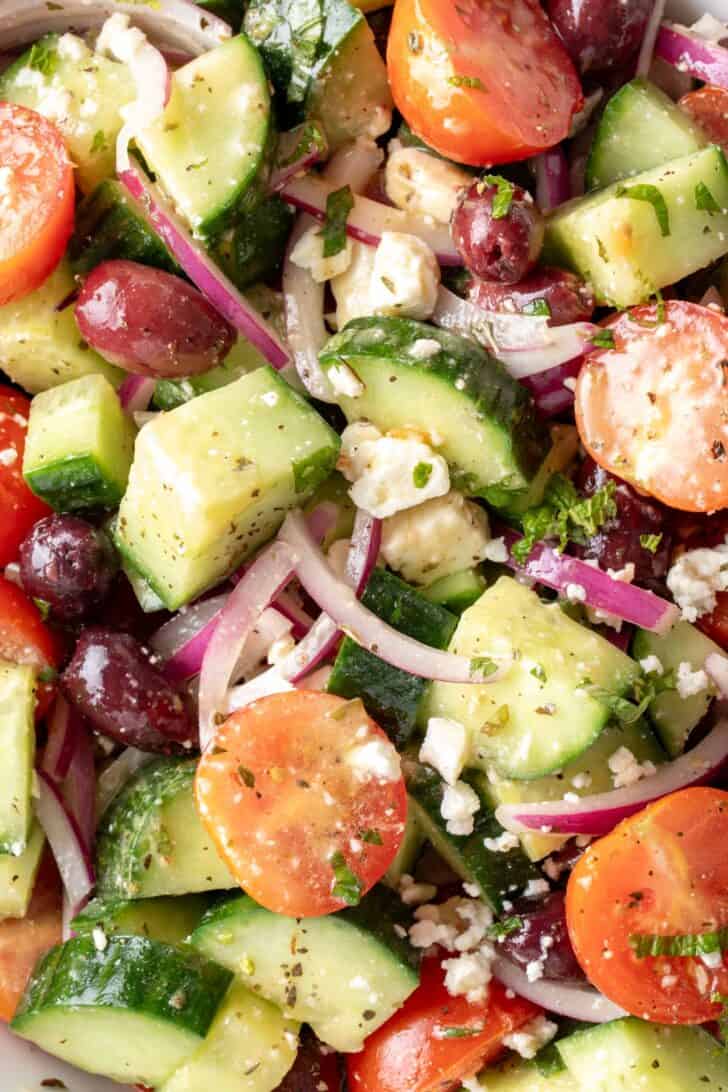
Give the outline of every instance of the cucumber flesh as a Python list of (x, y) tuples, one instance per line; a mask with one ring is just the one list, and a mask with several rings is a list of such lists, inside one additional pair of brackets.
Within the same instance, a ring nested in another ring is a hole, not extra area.
[(657, 86), (642, 78), (637, 78), (623, 86), (608, 102), (597, 128), (587, 166), (586, 183), (588, 190), (598, 189), (685, 155), (696, 152), (707, 144), (706, 137), (690, 118)]
[(486, 579), (476, 567), (445, 576), (420, 590), (425, 599), (442, 606), (456, 614), (460, 614), (474, 604), (480, 597), (486, 589)]
[(27, 913), (45, 845), (45, 836), (40, 824), (33, 822), (26, 847), (20, 856), (4, 853), (0, 854), (0, 917), (23, 918)]
[(525, 1061), (512, 1058), (499, 1066), (489, 1067), (479, 1075), (479, 1083), (484, 1092), (582, 1092), (582, 1088), (565, 1069), (558, 1072), (545, 1075), (541, 1073), (534, 1061)]
[(209, 905), (209, 899), (202, 895), (189, 895), (174, 898), (164, 897), (104, 902), (98, 898), (91, 901), (71, 923), (71, 929), (74, 935), (87, 936), (100, 928), (105, 935), (140, 935), (172, 945), (177, 945), (186, 940), (199, 922)]
[(20, 857), (28, 845), (32, 819), (31, 784), (35, 754), (35, 671), (30, 667), (0, 661), (0, 752), (3, 756), (2, 769), (0, 773), (0, 853)]
[(416, 864), (427, 838), (412, 808), (408, 808), (404, 835), (396, 856), (383, 878), (382, 883), (391, 888), (397, 889), (404, 874), (413, 874)]

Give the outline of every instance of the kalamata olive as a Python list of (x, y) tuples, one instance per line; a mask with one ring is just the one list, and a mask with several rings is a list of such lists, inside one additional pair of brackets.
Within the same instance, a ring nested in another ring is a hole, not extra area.
[(192, 745), (196, 734), (182, 700), (152, 663), (149, 656), (133, 637), (101, 627), (90, 627), (81, 635), (70, 663), (61, 676), (61, 686), (66, 697), (78, 707), (96, 731), (118, 742), (148, 752), (165, 754), (181, 752)]
[(596, 306), (591, 288), (574, 273), (556, 268), (548, 267), (535, 271), (516, 285), (506, 285), (500, 282), (473, 277), (468, 284), (468, 299), (485, 310), (504, 311), (531, 314), (547, 314), (550, 318), (551, 324), (557, 326), (590, 319)]
[(310, 1030), (303, 1030), (298, 1055), (293, 1066), (275, 1092), (341, 1092), (341, 1079), (337, 1054), (325, 1050)]
[[(620, 570), (631, 563), (635, 565), (634, 582), (660, 590), (669, 565), (672, 540), (669, 511), (654, 499), (640, 494), (630, 485), (612, 475), (590, 459), (586, 459), (579, 470), (575, 483), (580, 492), (588, 496), (605, 487), (610, 480), (615, 482), (614, 498), (617, 509), (616, 515), (606, 521), (586, 545), (575, 550), (581, 557), (597, 560), (603, 569)], [(662, 536), (654, 539), (646, 536)]]
[(507, 284), (515, 284), (522, 280), (535, 266), (541, 251), (544, 234), (544, 219), (530, 194), (520, 187), (501, 180), (497, 183), (482, 179), (475, 182), (461, 195), (453, 215), (451, 228), (453, 240), (467, 268), (478, 277)]
[(547, 0), (546, 8), (552, 21), (576, 67), (582, 72), (602, 72), (625, 65), (638, 52), (655, 0)]
[(83, 338), (106, 359), (131, 373), (153, 377), (179, 378), (203, 373), (223, 362), (235, 340), (235, 331), (195, 288), (182, 279), (164, 271), (126, 260), (114, 260), (102, 263), (90, 273), (81, 290), (76, 306), (76, 319)]
[(88, 617), (100, 606), (108, 594), (118, 566), (112, 546), (105, 533), (79, 517), (67, 515), (51, 515), (37, 522), (20, 546), (20, 568), (23, 587), (30, 596), (47, 602), (53, 614), (60, 620), (70, 622)]
[[(542, 968), (543, 978), (573, 981), (584, 979), (583, 973), (577, 961), (570, 942), (565, 918), (564, 895), (560, 890), (552, 893), (532, 910), (517, 908), (522, 927), (508, 936), (499, 944), (504, 954), (524, 967), (531, 963), (538, 963)], [(524, 908), (530, 904), (523, 903)]]

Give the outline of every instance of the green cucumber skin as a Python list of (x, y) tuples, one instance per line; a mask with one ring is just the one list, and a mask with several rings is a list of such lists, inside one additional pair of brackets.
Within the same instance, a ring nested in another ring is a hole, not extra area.
[[(352, 320), (326, 344), (319, 357), (325, 370), (352, 357), (367, 358), (425, 374), (460, 392), (463, 398), (474, 404), (477, 412), (510, 438), (510, 454), (517, 472), (527, 483), (535, 475), (545, 456), (549, 445), (548, 432), (536, 415), (533, 399), (526, 389), (509, 375), (503, 365), (483, 349), (465, 338), (411, 319), (371, 317)], [(451, 467), (452, 485), (468, 494), (480, 496), (496, 507), (506, 507), (525, 487), (522, 481), (515, 482), (510, 478), (488, 483), (474, 481), (472, 475), (459, 472), (457, 467)], [(442, 351), (427, 359), (413, 359), (409, 354), (410, 347), (420, 339), (436, 340)]]
[(71, 927), (74, 935), (89, 935), (97, 928), (101, 928), (106, 935), (140, 935), (166, 944), (177, 945), (185, 941), (200, 921), (210, 904), (210, 899), (202, 894), (177, 897), (162, 897), (133, 900), (107, 900), (94, 899), (72, 920)]
[(239, 289), (243, 290), (260, 281), (270, 280), (280, 269), (294, 217), (292, 210), (276, 195), (272, 195), (253, 208), (242, 210), (230, 236), (222, 237), (215, 253), (224, 270)]
[[(392, 737), (397, 744), (405, 743), (415, 730), (418, 710), (427, 685), (426, 681), (391, 666), (363, 648), (350, 638), (345, 637), (340, 647), (327, 687), (330, 692), (349, 699), (360, 697), (373, 717)], [(457, 618), (443, 607), (426, 600), (409, 585), (384, 569), (374, 568), (362, 598), (362, 604), (399, 631), (434, 648), (446, 649), (457, 625)]]
[(69, 244), (69, 255), (75, 276), (85, 275), (102, 262), (109, 260), (124, 259), (156, 267), (171, 273), (180, 273), (180, 268), (152, 227), (141, 205), (127, 193), (119, 182), (108, 179), (99, 185), (95, 191), (82, 201), (77, 210), (75, 231)]
[(33, 492), (58, 512), (67, 512), (97, 507), (111, 509), (117, 507), (123, 495), (123, 486), (110, 480), (101, 469), (93, 456), (73, 455), (66, 459), (25, 474), (26, 482)]
[[(28, 985), (10, 1026), (21, 1033), (31, 1030), (33, 1017), (51, 1009), (107, 1008), (127, 1010), (165, 1022), (204, 1038), (233, 977), (230, 971), (192, 951), (183, 951), (146, 937), (109, 937), (104, 951), (99, 951), (90, 936), (75, 938), (50, 950), (41, 960)], [(173, 1001), (177, 996), (185, 1003), (178, 1005)]]

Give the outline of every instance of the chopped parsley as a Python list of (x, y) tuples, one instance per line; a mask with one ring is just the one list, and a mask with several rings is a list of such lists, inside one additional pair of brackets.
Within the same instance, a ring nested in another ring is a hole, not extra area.
[(290, 166), (300, 160), (311, 151), (316, 149), (323, 154), (327, 146), (326, 139), (319, 125), (314, 121), (310, 121), (301, 127), (298, 141), (290, 154), (279, 162), (279, 166), (284, 167)]
[(360, 832), (359, 837), (363, 843), (381, 846), (383, 842), (381, 835), (376, 829), (367, 829)]
[(612, 349), (615, 347), (615, 341), (613, 331), (608, 329), (602, 329), (593, 335), (590, 340), (592, 345), (597, 348)]
[(497, 940), (501, 940), (520, 930), (523, 925), (523, 919), (518, 916), (511, 916), (495, 922), (488, 928), (486, 935), (490, 938)]
[(106, 135), (103, 130), (99, 130), (95, 133), (90, 149), (92, 154), (96, 154), (105, 151), (108, 146)]
[(451, 85), (460, 88), (470, 88), (480, 90), (485, 90), (483, 83), (479, 78), (459, 75), (448, 77), (447, 82)]
[(543, 503), (527, 510), (522, 517), (523, 538), (512, 547), (512, 555), (519, 564), (524, 564), (535, 544), (543, 539), (557, 539), (557, 549), (562, 552), (570, 540), (583, 545), (617, 512), (614, 496), (616, 485), (612, 479), (590, 497), (581, 497), (571, 481), (561, 474), (556, 474), (550, 480), (545, 491)]
[(657, 934), (630, 934), (629, 939), (630, 946), (638, 958), (657, 956), (680, 957), (697, 957), (725, 951), (728, 947), (728, 926), (704, 933), (663, 935)]
[(425, 487), (429, 481), (432, 474), (433, 468), (432, 463), (421, 461), (414, 467), (413, 474), (413, 482), (416, 488), (421, 489)]
[(530, 674), (540, 682), (545, 683), (547, 682), (547, 675), (544, 668), (541, 664), (537, 664), (531, 669)]
[[(515, 185), (501, 176), (493, 175), (484, 175), (481, 181), (482, 184), (496, 188), (496, 193), (493, 199), (492, 206), (492, 214), (494, 219), (501, 219), (506, 217), (510, 211), (512, 203)], [(482, 191), (481, 186), (479, 186), (480, 193)]]
[(456, 1039), (469, 1037), (481, 1034), (484, 1029), (483, 1025), (469, 1027), (461, 1026), (437, 1027), (434, 1031), (435, 1038), (440, 1039)]
[(652, 554), (655, 554), (663, 537), (662, 533), (656, 534), (641, 534), (639, 539), (641, 547)]
[(721, 210), (711, 191), (705, 183), (701, 181), (695, 187), (695, 199), (696, 209), (700, 211), (705, 211), (714, 214), (720, 212)]
[(321, 232), (323, 239), (323, 258), (330, 258), (341, 252), (346, 247), (346, 226), (349, 215), (354, 205), (354, 198), (350, 187), (347, 185), (327, 195), (326, 216)]
[(254, 788), (256, 781), (254, 773), (249, 769), (239, 764), (237, 771), (239, 779), (244, 786), (248, 788)]
[(676, 688), (675, 672), (671, 670), (660, 676), (653, 672), (644, 673), (637, 678), (633, 685), (633, 701), (592, 683), (590, 679), (584, 679), (579, 685), (588, 691), (590, 695), (607, 709), (612, 717), (622, 725), (630, 725), (636, 723), (644, 714), (649, 706), (660, 693)]
[(470, 663), (471, 673), (480, 678), (486, 678), (493, 674), (498, 670), (498, 666), (493, 660), (488, 657), (477, 657), (471, 659)]
[(548, 301), (544, 298), (539, 298), (528, 302), (522, 309), (522, 313), (530, 316), (545, 317), (550, 318), (552, 314)]
[(47, 78), (52, 77), (56, 71), (58, 66), (58, 54), (54, 44), (42, 40), (33, 44), (31, 48), (28, 63), (31, 68), (40, 72)]
[(658, 187), (644, 182), (633, 186), (619, 186), (616, 191), (616, 197), (624, 197), (634, 200), (642, 201), (651, 204), (655, 212), (662, 237), (668, 237), (671, 233), (670, 229), (669, 212), (665, 199)]
[(348, 906), (355, 906), (360, 903), (362, 894), (362, 882), (349, 867), (342, 853), (338, 850), (331, 859), (331, 863), (334, 875), (334, 884), (332, 890), (333, 896), (341, 900)]

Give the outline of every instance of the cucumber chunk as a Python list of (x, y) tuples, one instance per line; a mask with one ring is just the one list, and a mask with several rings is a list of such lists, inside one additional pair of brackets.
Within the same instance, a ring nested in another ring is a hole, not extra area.
[(89, 1072), (100, 1074), (126, 1084), (159, 1085), (192, 1054), (206, 1035), (232, 978), (229, 971), (207, 959), (143, 937), (109, 937), (103, 948), (88, 937), (75, 938), (50, 950), (37, 966), (11, 1024), (12, 1030), (54, 1055)]
[[(673, 284), (728, 253), (728, 166), (721, 148), (711, 146), (630, 178), (562, 205), (547, 221), (543, 257), (544, 263), (570, 268), (593, 285), (598, 302), (623, 309), (639, 303), (665, 286)], [(621, 190), (634, 191), (637, 186), (645, 199), (636, 199)]]
[(362, 1048), (365, 1037), (382, 1025), (404, 1002), (418, 984), (416, 956), (406, 940), (398, 938), (394, 927), (402, 922), (406, 911), (397, 896), (380, 887), (369, 894), (358, 907), (328, 916), (298, 920), (269, 912), (244, 895), (229, 900), (212, 909), (192, 935), (191, 943), (205, 954), (233, 970), (248, 987), (282, 1008), (289, 1017), (309, 1023), (323, 1042), (342, 1052), (354, 1052)]
[(269, 367), (263, 367), (216, 391), (201, 396), (147, 424), (138, 437), (127, 490), (120, 507), (116, 535), (118, 549), (172, 611), (226, 577), (277, 530), (288, 509), (302, 504), (335, 465), (340, 439), (308, 403)]
[(114, 508), (119, 502), (125, 489), (132, 460), (136, 429), (131, 419), (123, 410), (115, 390), (104, 376), (90, 375), (38, 394), (32, 401), (23, 464), (23, 475), (31, 490), (59, 512), (94, 507)]
[(440, 605), (457, 614), (461, 614), (478, 600), (487, 587), (485, 578), (477, 568), (472, 568), (448, 575), (421, 589), (421, 595), (429, 601)]
[(236, 887), (237, 883), (219, 857), (197, 815), (193, 797), (193, 782), (197, 761), (161, 758), (145, 765), (127, 784), (102, 817), (97, 834), (97, 893), (103, 899), (136, 899), (164, 895), (180, 895)]
[(128, 67), (91, 50), (81, 38), (71, 34), (49, 34), (38, 42), (0, 76), (0, 99), (29, 107), (54, 122), (65, 137), (79, 186), (84, 193), (90, 193), (103, 179), (115, 176), (115, 143), (122, 124), (121, 109), (136, 98), (136, 88)]
[(179, 272), (179, 267), (154, 229), (142, 205), (127, 192), (119, 182), (109, 179), (100, 184), (77, 208), (74, 234), (69, 243), (69, 254), (73, 274), (83, 276), (105, 260), (125, 259), (160, 268), (173, 273)]
[(248, 39), (241, 34), (186, 64), (173, 75), (170, 101), (162, 115), (138, 135), (137, 142), (147, 162), (180, 213), (197, 233), (210, 236), (222, 230), (246, 193), (267, 170), (271, 140), (270, 99), (267, 82), (259, 55)]
[(464, 724), (470, 733), (471, 766), (485, 770), (492, 766), (505, 778), (528, 779), (550, 774), (583, 752), (597, 737), (607, 723), (609, 710), (589, 693), (584, 685), (586, 680), (619, 696), (628, 690), (640, 671), (634, 661), (599, 635), (569, 618), (556, 603), (544, 604), (536, 593), (504, 575), (462, 615), (449, 649), (461, 655), (482, 656), (493, 650), (512, 653), (515, 659), (503, 679), (489, 684), (464, 686), (434, 682), (422, 709), (427, 716), (446, 716)]
[(278, 1008), (251, 992), (238, 982), (233, 982), (202, 1045), (163, 1085), (160, 1092), (260, 1092), (269, 1092), (277, 1087), (294, 1064), (297, 1054), (299, 1024), (284, 1017)]
[(38, 823), (33, 821), (26, 846), (20, 856), (15, 856), (9, 853), (0, 853), (0, 917), (24, 918), (27, 913), (45, 845), (45, 835)]
[(706, 1088), (714, 1092), (728, 1092), (728, 1054), (722, 1044), (702, 1028), (695, 1026), (664, 1026), (627, 1017), (577, 1032), (559, 1041), (556, 1047), (581, 1092), (630, 1092), (641, 1087), (652, 1092), (703, 1092)]
[(202, 895), (188, 895), (174, 898), (164, 897), (130, 900), (119, 900), (105, 901), (101, 899), (93, 899), (71, 922), (71, 928), (74, 935), (87, 936), (100, 928), (105, 935), (140, 935), (172, 945), (178, 945), (187, 939), (199, 922), (209, 905), (209, 898)]
[[(723, 650), (708, 637), (688, 622), (680, 621), (664, 637), (638, 629), (633, 640), (632, 653), (634, 659), (641, 660), (652, 655), (657, 656), (665, 672), (677, 671), (681, 663), (688, 663), (692, 672), (702, 669), (708, 655), (712, 653), (723, 654)], [(656, 696), (648, 709), (648, 715), (669, 757), (675, 757), (682, 752), (691, 733), (704, 717), (716, 692), (713, 684), (709, 683), (707, 687), (696, 694), (682, 699), (676, 690), (666, 690)]]
[(261, 280), (272, 280), (280, 269), (294, 218), (293, 210), (277, 195), (272, 195), (249, 210), (244, 210), (239, 214), (235, 227), (226, 232), (215, 249), (215, 258), (236, 286), (243, 291)]
[[(340, 397), (338, 401), (349, 421), (368, 419), (382, 431), (410, 426), (442, 439), (437, 448), (450, 464), (453, 485), (466, 493), (482, 497), (496, 507), (505, 506), (528, 487), (548, 449), (548, 432), (536, 417), (531, 396), (492, 356), (469, 340), (413, 320), (382, 317), (355, 319), (329, 341), (319, 356), (324, 370), (346, 363), (364, 384), (365, 390), (358, 398)], [(437, 342), (441, 350), (423, 359), (416, 342)]]
[[(572, 792), (580, 797), (609, 791), (614, 788), (613, 777), (608, 765), (608, 758), (621, 747), (625, 747), (633, 753), (638, 762), (650, 761), (657, 765), (665, 760), (665, 755), (646, 720), (630, 725), (608, 724), (592, 744), (579, 756), (565, 765), (561, 771), (549, 776), (526, 781), (503, 778), (481, 775), (478, 787), (494, 808), (502, 804), (519, 804), (561, 800), (566, 792)], [(521, 836), (521, 845), (531, 860), (539, 860), (562, 846), (569, 839), (547, 834), (529, 833)]]
[(479, 1083), (484, 1092), (581, 1092), (581, 1087), (565, 1069), (546, 1075), (541, 1073), (535, 1061), (525, 1061), (511, 1058), (501, 1065), (484, 1070), (479, 1076)]
[(479, 776), (466, 777), (481, 798), (481, 809), (476, 815), (473, 833), (468, 836), (456, 836), (447, 832), (446, 823), (440, 814), (445, 785), (438, 773), (426, 766), (413, 763), (407, 767), (406, 776), (410, 807), (420, 827), (437, 852), (464, 881), (479, 887), (483, 897), (497, 915), (502, 913), (504, 900), (514, 902), (530, 880), (538, 878), (541, 873), (529, 861), (518, 847), (507, 852), (495, 852), (486, 848), (483, 839), (496, 838), (503, 832), (479, 787)]
[(413, 874), (415, 866), (426, 841), (426, 836), (412, 808), (408, 808), (404, 834), (395, 858), (382, 879), (382, 883), (391, 888), (398, 889), (403, 874)]
[[(427, 685), (426, 680), (411, 675), (386, 663), (346, 636), (341, 643), (327, 687), (329, 692), (347, 698), (361, 698), (372, 717), (400, 744), (405, 743), (415, 729), (418, 711)], [(455, 630), (457, 618), (444, 608), (425, 599), (406, 583), (387, 571), (374, 568), (361, 601), (364, 605), (399, 631), (434, 648), (445, 649)]]
[(32, 816), (31, 787), (35, 754), (35, 672), (32, 667), (0, 661), (0, 752), (4, 756), (0, 773), (0, 852), (18, 858), (26, 849), (30, 835)]
[(707, 145), (707, 140), (697, 125), (657, 86), (642, 78), (636, 78), (622, 87), (608, 102), (597, 128), (587, 165), (586, 178), (587, 190), (596, 189), (697, 151)]
[(63, 259), (56, 269), (40, 288), (18, 301), (0, 307), (0, 367), (11, 379), (33, 395), (82, 376), (93, 374), (105, 376), (114, 386), (118, 386), (123, 376), (121, 371), (108, 363), (90, 348), (81, 337), (75, 318), (73, 305), (58, 309), (77, 287), (67, 260)]

